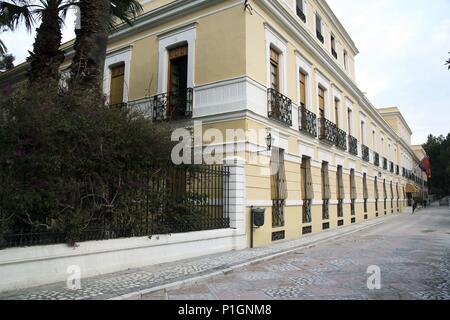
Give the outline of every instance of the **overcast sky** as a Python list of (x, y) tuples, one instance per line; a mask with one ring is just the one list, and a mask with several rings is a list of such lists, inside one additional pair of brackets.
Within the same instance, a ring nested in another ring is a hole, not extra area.
[[(450, 132), (450, 73), (444, 65), (445, 61), (450, 57), (450, 0), (327, 0), (330, 5), (355, 42), (360, 51), (356, 63), (357, 82), (362, 91), (366, 93), (376, 107), (395, 106), (399, 107), (414, 133), (413, 144), (424, 143), (428, 134), (446, 134)], [(15, 54), (17, 63), (24, 61), (32, 47), (35, 34), (28, 34), (22, 29), (13, 33), (2, 33), (1, 37), (11, 53)], [(73, 38), (74, 15), (69, 15), (64, 32), (64, 41)]]

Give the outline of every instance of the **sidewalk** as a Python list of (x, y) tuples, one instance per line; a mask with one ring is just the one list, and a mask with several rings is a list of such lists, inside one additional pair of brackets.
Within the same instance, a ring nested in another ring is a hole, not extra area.
[(211, 255), (203, 257), (124, 271), (106, 275), (82, 279), (80, 290), (67, 290), (65, 282), (0, 294), (0, 300), (102, 300), (113, 299), (117, 300), (130, 299), (138, 299), (143, 295), (202, 279), (229, 272), (234, 269), (242, 267), (258, 262), (272, 259), (278, 256), (323, 242), (339, 238), (383, 223), (399, 215), (390, 215), (353, 225), (347, 226), (300, 238), (296, 240), (275, 244), (269, 247), (243, 250)]

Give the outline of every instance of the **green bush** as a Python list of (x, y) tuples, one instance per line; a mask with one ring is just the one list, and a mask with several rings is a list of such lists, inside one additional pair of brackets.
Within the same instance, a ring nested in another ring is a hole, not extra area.
[(142, 222), (142, 211), (139, 206), (149, 196), (146, 192), (150, 168), (169, 159), (172, 143), (170, 139), (171, 127), (166, 124), (154, 124), (138, 112), (126, 109), (112, 109), (96, 98), (59, 93), (48, 86), (17, 91), (0, 97), (0, 205), (1, 233), (55, 232), (64, 234), (67, 241), (75, 241), (83, 231), (95, 228), (112, 229), (136, 229), (138, 224)]

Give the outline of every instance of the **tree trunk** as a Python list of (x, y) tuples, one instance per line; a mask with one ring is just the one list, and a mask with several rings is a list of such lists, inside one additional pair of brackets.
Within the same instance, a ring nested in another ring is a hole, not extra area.
[(75, 54), (71, 67), (71, 83), (73, 87), (93, 93), (101, 94), (103, 78), (103, 72), (109, 33), (110, 10), (111, 0), (80, 0), (80, 29), (76, 29)]
[(30, 83), (39, 83), (43, 80), (53, 80), (58, 81), (59, 77), (59, 68), (64, 60), (64, 53), (60, 49), (62, 39), (62, 35), (58, 8), (45, 10), (43, 13), (42, 22), (36, 32), (36, 39), (35, 39), (33, 51), (28, 58), (30, 62), (29, 79)]

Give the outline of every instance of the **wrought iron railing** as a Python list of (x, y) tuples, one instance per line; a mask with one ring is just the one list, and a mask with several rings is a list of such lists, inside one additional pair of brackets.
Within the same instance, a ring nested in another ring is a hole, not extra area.
[(336, 127), (336, 147), (342, 150), (347, 150), (347, 133), (344, 131)]
[(318, 40), (322, 43), (324, 43), (324, 38), (320, 31), (317, 31), (316, 33)]
[(356, 156), (358, 155), (358, 140), (354, 137), (350, 135), (348, 136), (349, 142), (349, 153)]
[(313, 222), (312, 221), (312, 213), (311, 215), (312, 207), (312, 200), (304, 200), (303, 207), (303, 219), (302, 219), (304, 224)]
[(153, 113), (153, 121), (177, 120), (188, 119), (192, 117), (193, 111), (193, 88), (187, 88), (187, 89), (160, 94), (150, 98), (150, 102)]
[(317, 119), (316, 114), (306, 109), (306, 108), (302, 103), (299, 109), (299, 130), (315, 137), (317, 136)]
[(297, 8), (296, 12), (298, 17), (304, 22), (306, 22), (306, 16), (303, 11), (299, 8), (297, 6)]
[(271, 88), (267, 90), (268, 96), (268, 115), (269, 117), (282, 123), (289, 126), (292, 126), (292, 100)]
[(74, 235), (60, 231), (43, 231), (39, 228), (28, 226), (20, 226), (15, 229), (0, 229), (0, 248), (57, 244), (136, 237), (150, 236), (157, 234), (171, 234), (207, 230), (224, 229), (230, 227), (229, 209), (229, 179), (230, 173), (227, 167), (219, 165), (206, 166), (150, 166), (133, 180), (121, 186), (122, 192), (126, 192), (126, 200), (122, 202), (123, 214), (117, 215), (108, 208), (95, 211), (89, 221), (79, 221), (83, 225), (89, 226)]
[(344, 217), (343, 208), (343, 200), (341, 199), (342, 200), (338, 200), (337, 208), (337, 212), (338, 218), (340, 218)]
[(356, 201), (357, 200), (353, 199), (351, 201), (351, 216), (355, 216), (356, 214)]
[(362, 145), (362, 159), (367, 162), (371, 161), (370, 160), (370, 152), (368, 147), (364, 145)]
[(272, 227), (276, 228), (277, 227), (283, 227), (285, 223), (284, 216), (284, 214), (285, 200), (273, 200), (272, 207)]
[(378, 153), (376, 152), (374, 152), (374, 165), (378, 167), (380, 166), (380, 157)]
[(386, 170), (388, 169), (388, 162), (387, 158), (383, 157), (383, 169)]
[(329, 220), (329, 200), (323, 200), (322, 211), (322, 216), (323, 220)]
[(335, 144), (337, 143), (337, 128), (335, 124), (325, 118), (319, 118), (319, 138), (324, 141), (326, 141), (330, 143)]

